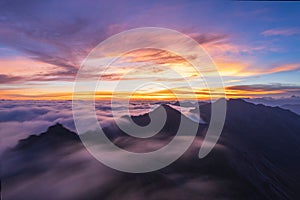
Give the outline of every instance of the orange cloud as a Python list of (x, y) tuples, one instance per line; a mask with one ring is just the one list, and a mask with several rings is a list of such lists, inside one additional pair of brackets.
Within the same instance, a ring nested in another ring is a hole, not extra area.
[[(178, 80), (182, 81), (182, 78), (191, 78), (196, 76), (200, 76), (199, 72), (186, 60), (180, 56), (173, 53), (162, 50), (156, 49), (140, 49), (128, 53), (124, 55), (113, 63), (111, 65), (104, 73), (104, 79), (107, 81), (113, 81), (121, 79), (123, 75), (124, 75), (130, 72), (130, 75), (126, 77), (130, 80), (151, 79), (154, 81), (158, 79), (161, 80), (162, 78), (166, 81), (173, 81)], [(180, 75), (181, 79), (178, 79)], [(178, 74), (175, 76), (176, 72)]]
[(241, 62), (235, 61), (230, 61), (216, 60), (215, 62), (217, 66), (219, 73), (223, 76), (249, 76), (257, 74), (258, 73), (253, 70), (254, 69), (250, 70), (249, 64)]
[(27, 83), (31, 81), (44, 81), (49, 82), (47, 81), (68, 80), (73, 80), (74, 74), (70, 74), (69, 72), (65, 71), (61, 71), (61, 68), (55, 65), (23, 57), (19, 57), (12, 59), (0, 59), (0, 70), (2, 73), (1, 75), (3, 80), (1, 82), (5, 84), (9, 84), (13, 82), (23, 83)]
[(19, 57), (12, 59), (0, 59), (0, 71), (3, 72), (8, 75), (19, 76), (34, 76), (56, 71), (59, 70), (57, 66), (51, 64), (38, 61), (23, 57), (17, 58)]
[(286, 64), (275, 67), (269, 70), (269, 73), (274, 73), (288, 71), (299, 70), (300, 68), (300, 63), (295, 63), (291, 64)]
[(235, 76), (239, 77), (250, 76), (260, 75), (269, 74), (288, 71), (299, 70), (300, 68), (300, 63), (285, 64), (273, 67), (265, 68), (261, 68), (253, 67), (254, 64), (244, 62), (234, 61), (229, 61), (221, 59), (216, 59), (215, 62), (217, 66), (218, 70), (222, 76)]
[[(4, 59), (0, 60), (0, 69), (6, 74), (0, 74), (1, 83), (5, 84), (5, 88), (1, 90), (0, 95), (2, 99), (68, 99), (72, 98), (71, 87), (67, 87), (63, 84), (64, 80), (57, 84), (48, 81), (60, 79), (64, 76), (74, 76), (69, 74), (63, 74), (57, 66), (26, 58), (17, 58), (15, 59)], [(125, 78), (125, 81), (140, 80), (148, 80), (160, 82), (167, 81), (179, 83), (184, 80), (182, 77), (192, 79), (201, 76), (188, 61), (177, 55), (166, 51), (154, 49), (143, 49), (128, 53), (118, 60), (102, 75), (101, 80), (114, 82), (124, 78), (123, 77), (128, 71), (134, 69), (131, 75)], [(269, 68), (263, 68), (253, 67), (254, 64), (243, 60), (237, 61), (230, 56), (225, 55), (227, 51), (232, 52), (236, 52), (243, 51), (243, 47), (224, 42), (210, 42), (203, 45), (211, 51), (219, 54), (214, 57), (215, 62), (221, 75), (231, 77), (242, 77), (296, 70), (300, 70), (300, 63), (294, 63), (276, 66)], [(270, 88), (260, 89), (254, 88), (250, 89), (233, 87), (227, 87), (226, 92), (227, 96), (234, 97), (249, 97), (257, 95), (270, 94), (277, 94), (284, 93), (284, 89), (270, 90)], [(175, 98), (173, 92), (166, 90), (157, 90), (157, 91), (145, 93), (139, 92), (135, 93), (132, 98), (141, 99), (171, 99)], [(209, 99), (211, 94), (207, 90), (200, 88), (194, 88), (197, 99)], [(172, 91), (176, 91), (181, 97), (187, 99), (194, 98), (191, 92), (182, 88), (173, 88)], [(100, 91), (96, 93), (96, 99), (108, 99), (112, 97), (112, 92), (104, 92)], [(44, 81), (44, 83), (39, 83), (40, 87), (33, 84), (31, 90), (29, 87), (15, 89), (20, 85), (20, 81), (24, 81), (28, 87), (32, 82)], [(120, 98), (128, 98), (128, 93), (125, 91), (117, 93)], [(218, 96), (219, 91), (216, 87), (212, 94), (214, 96)], [(175, 70), (182, 78), (173, 75), (170, 71)], [(235, 79), (227, 83), (231, 84), (238, 79)], [(82, 94), (83, 98), (86, 95)], [(51, 86), (56, 85), (56, 87)]]
[[(171, 89), (164, 89), (148, 91), (137, 91), (134, 93), (132, 95), (125, 91), (119, 92), (105, 91), (87, 92), (83, 92), (76, 94), (75, 99), (81, 99), (90, 100), (94, 98), (97, 100), (110, 100), (111, 98), (120, 99), (143, 100), (154, 100), (165, 101), (182, 99), (183, 100), (203, 100), (216, 99), (224, 97), (222, 93), (222, 89), (215, 88), (209, 91), (207, 88), (193, 88), (192, 90), (187, 88), (173, 88)], [(284, 94), (288, 92), (300, 92), (300, 86), (290, 85), (272, 84), (266, 85), (260, 84), (255, 85), (245, 85), (229, 86), (225, 88), (225, 93), (227, 98), (248, 98), (260, 96)], [(0, 91), (0, 96), (4, 99), (27, 100), (71, 100), (73, 96), (72, 92), (46, 92), (36, 91), (28, 89), (26, 93), (22, 93), (22, 89), (13, 91)]]

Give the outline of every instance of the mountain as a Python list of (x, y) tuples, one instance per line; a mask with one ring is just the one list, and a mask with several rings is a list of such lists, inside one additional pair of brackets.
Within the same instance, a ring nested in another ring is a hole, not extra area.
[[(299, 171), (300, 163), (300, 116), (288, 110), (277, 107), (271, 107), (260, 104), (256, 105), (240, 99), (232, 99), (227, 102), (227, 114), (223, 132), (219, 142), (227, 146), (231, 149), (235, 149), (235, 153), (237, 157), (237, 161), (242, 159), (246, 163), (236, 163), (238, 170), (250, 170), (246, 173), (242, 172), (247, 179), (259, 188), (264, 188), (263, 190), (268, 191), (270, 199), (275, 198), (288, 199), (295, 196), (299, 197), (300, 195), (297, 188), (300, 188), (300, 175)], [(205, 120), (209, 122), (210, 112), (210, 104), (200, 106), (201, 117)], [(263, 176), (256, 176), (260, 174)], [(277, 195), (272, 196), (273, 193)]]
[(59, 123), (57, 123), (54, 125), (49, 127), (46, 132), (42, 133), (38, 135), (32, 135), (25, 139), (20, 140), (14, 150), (21, 150), (30, 149), (34, 147), (39, 144), (43, 144), (42, 149), (45, 149), (45, 147), (50, 148), (58, 148), (63, 145), (71, 144), (75, 142), (76, 143), (80, 142), (80, 140), (79, 136), (75, 133), (69, 130)]
[[(146, 126), (151, 122), (151, 118), (155, 120), (151, 123), (159, 123), (158, 121), (154, 122), (157, 119), (161, 120), (161, 116), (162, 112), (160, 111), (164, 110), (166, 114), (166, 120), (161, 130), (156, 131), (157, 127), (154, 126), (153, 128), (149, 127), (147, 130), (150, 132), (159, 132), (153, 138), (159, 138), (168, 139), (168, 137), (176, 135), (179, 128), (180, 123), (184, 123), (186, 128), (182, 130), (184, 134), (189, 135), (191, 129), (193, 126), (199, 135), (201, 134), (208, 125), (199, 124), (189, 119), (189, 118), (182, 114), (177, 110), (165, 104), (162, 104), (152, 111), (148, 113), (142, 115), (136, 116), (123, 116), (122, 118), (128, 128), (128, 132), (133, 132), (134, 128), (131, 129), (131, 123), (128, 121), (130, 117), (134, 123), (142, 127)], [(110, 127), (104, 128), (104, 132), (106, 132), (108, 137), (113, 140), (114, 139), (121, 136), (130, 136), (120, 129), (117, 125), (113, 123)], [(141, 141), (148, 139), (137, 139)], [(113, 131), (111, 130), (113, 126)]]
[[(300, 117), (294, 113), (277, 107), (271, 107), (249, 103), (242, 100), (228, 100), (227, 105), (227, 114), (224, 129), (218, 143), (210, 154), (201, 160), (197, 157), (207, 125), (201, 124), (198, 130), (198, 135), (194, 142), (181, 158), (165, 168), (154, 172), (143, 174), (131, 174), (118, 172), (103, 165), (92, 157), (82, 145), (78, 136), (59, 124), (49, 127), (47, 131), (39, 135), (34, 135), (20, 141), (16, 147), (6, 152), (1, 158), (3, 162), (1, 178), (4, 199), (100, 199), (255, 199), (298, 199), (300, 195), (298, 188), (300, 188)], [(133, 121), (142, 126), (147, 125), (150, 121), (150, 115), (154, 119), (160, 115), (159, 109), (165, 109), (167, 116), (166, 123), (158, 135), (150, 139), (138, 139), (130, 137), (119, 129), (114, 128), (115, 124), (105, 129), (106, 135), (113, 135), (112, 139), (115, 144), (134, 151), (160, 146), (171, 140), (176, 133), (181, 119), (192, 127), (196, 124), (178, 111), (167, 105), (162, 105), (153, 111), (147, 114), (132, 117)], [(199, 108), (203, 121), (210, 122), (211, 104), (200, 104)], [(185, 129), (187, 137), (190, 130)], [(125, 121), (130, 116), (124, 116)]]
[(253, 98), (244, 99), (248, 102), (256, 104), (261, 104), (271, 106), (273, 107), (278, 106), (284, 109), (287, 109), (299, 115), (300, 115), (300, 106), (299, 101), (300, 103), (300, 97), (298, 96), (293, 95), (293, 96), (282, 98), (276, 98), (276, 99), (271, 97)]

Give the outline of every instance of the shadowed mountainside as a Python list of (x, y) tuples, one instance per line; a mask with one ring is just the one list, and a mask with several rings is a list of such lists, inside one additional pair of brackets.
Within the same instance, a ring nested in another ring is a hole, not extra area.
[[(197, 156), (207, 125), (201, 124), (198, 130), (198, 136), (188, 150), (181, 158), (165, 168), (154, 172), (143, 174), (130, 174), (115, 171), (103, 165), (92, 157), (83, 146), (78, 136), (59, 124), (49, 127), (47, 131), (39, 135), (33, 135), (19, 142), (16, 147), (5, 152), (2, 158), (3, 164), (1, 178), (3, 182), (3, 199), (37, 199), (42, 198), (47, 199), (176, 199), (296, 199), (300, 197), (298, 189), (300, 185), (300, 117), (287, 110), (248, 103), (242, 100), (228, 100), (227, 105), (227, 115), (224, 130), (216, 146), (208, 156), (200, 160)], [(150, 139), (133, 139), (119, 129), (109, 127), (105, 129), (106, 135), (114, 135), (110, 138), (118, 145), (136, 152), (150, 151), (164, 145), (175, 135), (181, 118), (188, 124), (195, 125), (195, 123), (184, 116), (178, 111), (166, 105), (159, 107), (167, 111), (167, 120), (163, 128), (158, 135)], [(199, 105), (202, 119), (208, 123), (210, 119), (210, 104)], [(133, 121), (142, 126), (146, 125), (150, 122), (149, 114), (132, 117)], [(151, 112), (151, 117), (157, 117), (157, 109)]]

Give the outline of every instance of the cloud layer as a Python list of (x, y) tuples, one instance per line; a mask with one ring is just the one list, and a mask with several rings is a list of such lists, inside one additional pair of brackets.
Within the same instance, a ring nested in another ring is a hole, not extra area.
[[(48, 127), (58, 122), (62, 124), (71, 130), (76, 131), (73, 118), (72, 107), (72, 101), (1, 101), (0, 114), (0, 124), (1, 126), (0, 133), (2, 145), (1, 144), (0, 154), (5, 148), (15, 146), (18, 140), (25, 138), (31, 134), (38, 134), (46, 131)], [(118, 120), (121, 116), (125, 115), (127, 110), (122, 104), (114, 104), (115, 116), (112, 115), (110, 102), (104, 101), (97, 101), (95, 108), (99, 123), (102, 127), (109, 126), (114, 120)], [(130, 115), (140, 115), (149, 112), (158, 106), (159, 102), (134, 102), (130, 104), (129, 111)], [(174, 108), (180, 110), (181, 112), (195, 121), (199, 121), (199, 117), (195, 116), (190, 110), (195, 108), (195, 102), (193, 103), (187, 103), (188, 106), (181, 109), (174, 104)], [(84, 115), (84, 108), (82, 108), (82, 117), (90, 117)], [(86, 125), (92, 129), (93, 129), (93, 125)], [(170, 104), (173, 104), (171, 101)]]

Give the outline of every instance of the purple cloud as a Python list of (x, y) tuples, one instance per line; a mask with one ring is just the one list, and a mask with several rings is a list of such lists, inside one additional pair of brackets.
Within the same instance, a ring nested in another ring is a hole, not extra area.
[(300, 30), (296, 28), (289, 28), (285, 29), (281, 28), (282, 29), (270, 29), (263, 32), (262, 31), (262, 35), (267, 36), (288, 36), (295, 35), (300, 33)]

